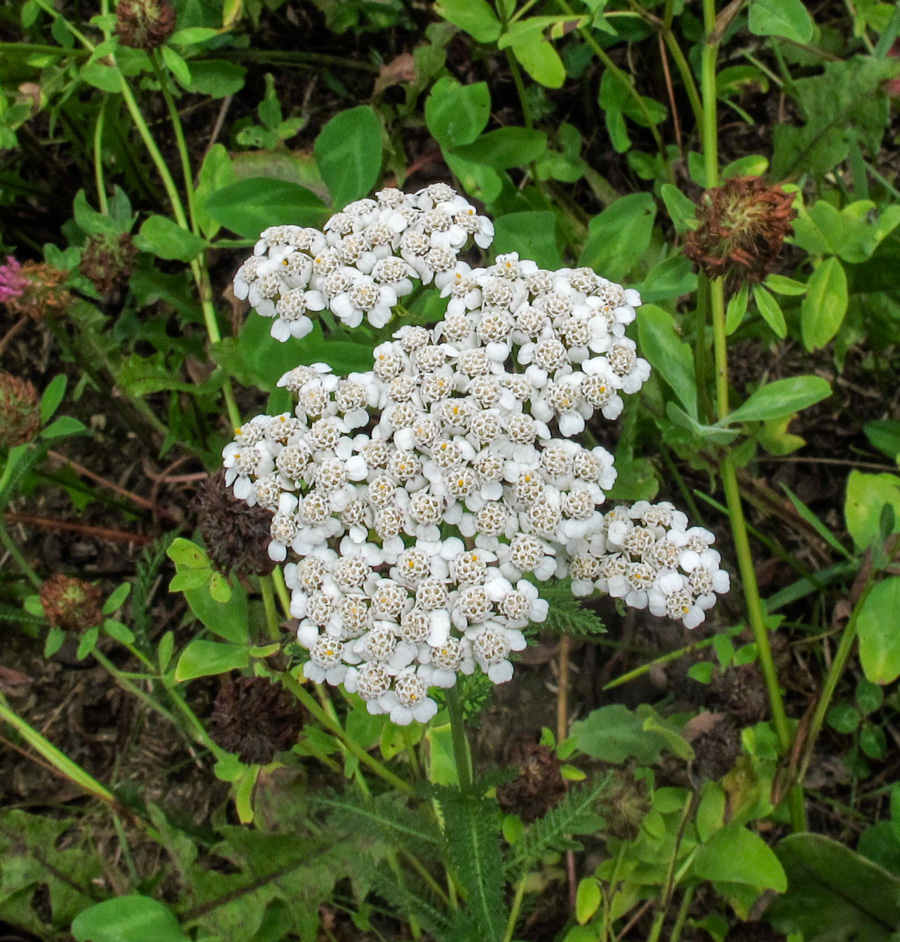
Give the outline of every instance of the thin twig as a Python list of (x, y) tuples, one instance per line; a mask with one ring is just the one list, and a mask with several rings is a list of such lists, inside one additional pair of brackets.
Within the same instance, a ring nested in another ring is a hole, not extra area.
[(6, 333), (0, 341), (0, 357), (4, 353), (14, 337), (22, 329), (29, 319), (27, 315), (23, 315)]
[(115, 542), (132, 543), (144, 546), (154, 542), (154, 538), (143, 534), (135, 534), (108, 528), (79, 524), (10, 511), (6, 511), (3, 516), (5, 521), (50, 530), (59, 530), (78, 533), (83, 535)]

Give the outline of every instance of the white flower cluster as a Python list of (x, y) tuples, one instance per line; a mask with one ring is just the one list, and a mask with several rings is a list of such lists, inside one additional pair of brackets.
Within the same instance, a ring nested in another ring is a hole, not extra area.
[[(359, 693), (372, 713), (388, 713), (395, 723), (426, 722), (438, 709), (428, 689), (453, 686), (458, 675), (480, 669), (496, 684), (511, 679), (510, 654), (526, 646), (522, 628), (546, 619), (548, 607), (534, 583), (569, 575), (576, 596), (599, 590), (694, 628), (728, 583), (708, 531), (693, 527), (668, 503), (600, 511), (617, 476), (610, 452), (571, 440), (597, 411), (612, 420), (622, 410), (622, 395), (636, 392), (650, 373), (625, 331), (641, 298), (583, 268), (547, 272), (512, 253), (479, 270), (457, 260), (435, 273), (433, 251), (459, 252), (471, 234), (480, 245), (490, 240), (490, 224), (441, 183), (409, 197), (389, 189), (334, 216), (324, 232), (287, 227), (266, 231), (260, 253), (243, 266), (236, 282), (262, 313), (279, 314), (284, 299), (299, 289), (343, 318), (345, 292), (332, 293), (314, 273), (319, 256), (358, 238), (367, 245), (350, 280), (369, 277), (383, 261), (409, 265), (423, 283), (433, 280), (449, 302), (446, 317), (432, 329), (407, 325), (374, 350), (372, 371), (338, 377), (325, 365), (296, 367), (279, 381), (299, 399), (293, 414), (258, 416), (240, 428), (222, 456), (235, 496), (273, 511), (269, 554), (277, 561), (299, 557), (285, 567), (300, 642), (309, 652), (305, 675)], [(307, 270), (299, 255), (311, 261), (308, 281), (283, 272)], [(380, 226), (395, 234), (381, 243), (371, 232)], [(375, 311), (357, 306), (349, 324)]]
[(688, 518), (666, 501), (653, 505), (646, 501), (639, 501), (630, 507), (620, 507), (606, 513), (602, 528), (588, 539), (570, 561), (573, 595), (586, 596), (598, 590), (625, 601), (627, 605), (639, 609), (649, 609), (652, 614), (682, 621), (687, 628), (694, 628), (704, 621), (706, 611), (715, 604), (717, 596), (730, 590), (729, 574), (720, 568), (720, 554), (711, 548), (715, 535), (700, 527), (688, 527)]
[(433, 184), (411, 195), (392, 188), (380, 191), (375, 198), (355, 201), (330, 218), (323, 231), (289, 225), (266, 228), (255, 247), (253, 256), (242, 265), (234, 279), (234, 293), (238, 299), (247, 299), (260, 315), (276, 318), (270, 333), (280, 341), (307, 336), (314, 326), (309, 314), (328, 309), (349, 328), (359, 326), (365, 317), (374, 327), (382, 327), (389, 322), (400, 299), (414, 290), (414, 280), (443, 287), (461, 268), (458, 256), (472, 241), (485, 249), (493, 239), (493, 224), (446, 184)]

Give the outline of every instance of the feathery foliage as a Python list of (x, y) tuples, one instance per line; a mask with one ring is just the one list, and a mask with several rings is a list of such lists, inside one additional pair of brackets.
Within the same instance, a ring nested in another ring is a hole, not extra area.
[(555, 583), (542, 584), (541, 595), (549, 602), (549, 611), (546, 621), (540, 625), (540, 630), (557, 634), (565, 634), (588, 636), (607, 633), (602, 621), (596, 613), (582, 605), (572, 594), (569, 580), (562, 580)]

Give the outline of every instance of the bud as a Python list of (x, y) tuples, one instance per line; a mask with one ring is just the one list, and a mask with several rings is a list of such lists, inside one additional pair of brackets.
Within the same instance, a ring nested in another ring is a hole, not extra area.
[(699, 265), (709, 278), (724, 277), (734, 289), (744, 282), (758, 283), (774, 271), (783, 247), (784, 238), (792, 232), (792, 222), (798, 214), (792, 207), (794, 197), (777, 186), (768, 187), (759, 177), (740, 177), (727, 180), (722, 186), (705, 191), (698, 204), (698, 228), (688, 233), (683, 254)]
[(211, 561), (220, 572), (227, 574), (234, 570), (264, 575), (271, 573), (276, 563), (268, 555), (272, 512), (258, 506), (250, 507), (247, 503), (234, 497), (225, 482), (225, 471), (221, 470), (206, 481), (194, 500), (198, 515), (198, 525)]
[(51, 625), (64, 630), (82, 632), (101, 623), (104, 619), (101, 608), (102, 594), (99, 587), (61, 574), (57, 574), (43, 583), (40, 593), (40, 600), (47, 618)]
[(35, 388), (32, 383), (4, 372), (0, 374), (0, 446), (8, 448), (27, 443), (35, 437), (40, 429), (40, 402)]
[(80, 272), (92, 282), (102, 296), (116, 296), (133, 272), (135, 259), (138, 253), (130, 235), (126, 233), (117, 235), (109, 233), (92, 236), (85, 246), (79, 268)]
[(632, 840), (637, 837), (642, 821), (651, 808), (651, 803), (645, 781), (636, 779), (630, 771), (615, 770), (612, 775), (609, 792), (606, 797), (606, 803), (609, 809), (606, 833), (621, 840)]
[(175, 11), (169, 0), (120, 0), (116, 9), (117, 22), (116, 31), (122, 44), (135, 49), (150, 50), (163, 45), (175, 31)]
[(62, 285), (68, 276), (67, 272), (55, 269), (46, 264), (30, 261), (22, 265), (12, 257), (8, 257), (6, 263), (0, 267), (0, 300), (14, 316), (27, 315), (37, 322), (62, 315), (68, 308), (72, 300), (70, 293)]
[(227, 751), (237, 754), (243, 762), (265, 765), (272, 761), (276, 753), (286, 750), (295, 744), (304, 724), (304, 714), (301, 706), (288, 691), (263, 677), (240, 677), (223, 681), (215, 701), (210, 722), (210, 733), (217, 744)]
[(510, 750), (508, 765), (519, 768), (519, 774), (515, 780), (497, 787), (498, 801), (504, 812), (518, 814), (525, 822), (531, 822), (543, 816), (565, 796), (566, 786), (561, 773), (560, 762), (555, 753), (548, 747), (531, 742), (518, 742)]

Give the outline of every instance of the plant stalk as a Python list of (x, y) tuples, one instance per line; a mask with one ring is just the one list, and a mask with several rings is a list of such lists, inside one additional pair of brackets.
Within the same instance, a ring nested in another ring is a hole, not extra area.
[(463, 709), (458, 689), (455, 685), (447, 690), (446, 703), (450, 717), (454, 755), (460, 787), (464, 790), (470, 788), (473, 783), (473, 774), (470, 751), (465, 731)]

